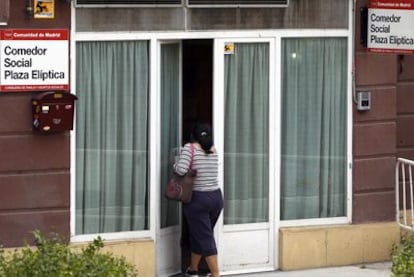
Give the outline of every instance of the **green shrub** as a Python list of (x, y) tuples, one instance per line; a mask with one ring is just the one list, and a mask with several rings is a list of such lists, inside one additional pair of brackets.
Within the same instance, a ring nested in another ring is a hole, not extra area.
[(414, 276), (414, 235), (412, 234), (410, 235), (402, 236), (400, 245), (394, 245), (391, 252), (392, 256), (392, 266), (391, 271), (393, 277), (405, 277)]
[(63, 239), (56, 236), (50, 239), (46, 239), (38, 230), (33, 232), (36, 243), (36, 247), (27, 246), (6, 256), (4, 249), (0, 249), (0, 277), (65, 277), (69, 276), (74, 277), (127, 277), (138, 276), (137, 271), (134, 266), (128, 263), (124, 257), (115, 257), (110, 253), (104, 253), (99, 251), (104, 245), (103, 240), (98, 236), (94, 241), (88, 244), (86, 248), (78, 251), (73, 251)]

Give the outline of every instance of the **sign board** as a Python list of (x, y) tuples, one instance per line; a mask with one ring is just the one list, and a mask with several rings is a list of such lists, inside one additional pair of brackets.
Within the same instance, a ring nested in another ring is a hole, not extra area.
[(55, 17), (55, 13), (54, 0), (34, 0), (34, 18), (39, 19), (52, 19)]
[(368, 12), (368, 39), (367, 43), (368, 51), (372, 52), (389, 53), (414, 53), (414, 0), (370, 0)]
[(24, 91), (63, 90), (69, 90), (69, 35), (68, 30), (56, 29), (39, 30), (31, 29), (5, 29), (0, 31), (0, 91)]

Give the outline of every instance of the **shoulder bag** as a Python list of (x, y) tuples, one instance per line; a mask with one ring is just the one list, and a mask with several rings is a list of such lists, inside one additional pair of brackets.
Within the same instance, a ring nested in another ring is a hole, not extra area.
[(192, 169), (193, 160), (194, 156), (194, 146), (191, 142), (190, 146), (191, 150), (191, 157), (189, 169), (186, 174), (182, 176), (174, 172), (172, 176), (167, 184), (165, 193), (165, 197), (170, 200), (174, 200), (184, 202), (182, 203), (187, 203), (191, 202), (192, 196), (193, 182), (196, 175), (196, 171)]

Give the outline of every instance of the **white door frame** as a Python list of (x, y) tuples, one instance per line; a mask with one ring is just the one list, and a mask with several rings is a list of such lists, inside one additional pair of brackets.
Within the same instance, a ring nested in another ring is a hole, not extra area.
[[(224, 193), (224, 134), (224, 123), (223, 119), (225, 114), (224, 109), (224, 47), (225, 43), (246, 43), (265, 42), (269, 44), (269, 153), (269, 223), (264, 223), (233, 225), (224, 226), (223, 216), (221, 216), (217, 224), (216, 232), (220, 269), (223, 274), (236, 274), (256, 271), (268, 271), (278, 269), (278, 240), (279, 218), (279, 202), (275, 200), (279, 198), (279, 177), (280, 137), (278, 137), (280, 125), (280, 97), (275, 97), (280, 94), (280, 66), (276, 66), (276, 48), (280, 54), (280, 40), (273, 37), (268, 38), (222, 38), (214, 40), (214, 66), (213, 105), (213, 116), (215, 140), (215, 144), (219, 154), (219, 183)], [(233, 256), (234, 253), (225, 253), (226, 237), (231, 233), (236, 234), (235, 238), (239, 243), (237, 246), (241, 263), (239, 267), (227, 267), (223, 257)], [(245, 252), (248, 251), (251, 256), (255, 249), (261, 247), (260, 242), (266, 242), (269, 248), (268, 253), (268, 262), (258, 264), (242, 265)], [(246, 231), (250, 233), (262, 234), (263, 240), (257, 241), (255, 237), (251, 237), (246, 240), (236, 236), (242, 231)], [(251, 249), (243, 249), (242, 243), (246, 243)], [(276, 83), (279, 86), (276, 90)]]

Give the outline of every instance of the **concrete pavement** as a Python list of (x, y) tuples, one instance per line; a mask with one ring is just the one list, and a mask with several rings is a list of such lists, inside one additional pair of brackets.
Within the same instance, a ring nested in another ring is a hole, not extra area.
[(391, 262), (385, 262), (383, 263), (378, 263), (358, 265), (337, 267), (323, 268), (303, 270), (291, 271), (279, 271), (248, 274), (232, 275), (230, 276), (251, 277), (314, 277), (312, 276), (319, 277), (379, 277), (391, 277)]

